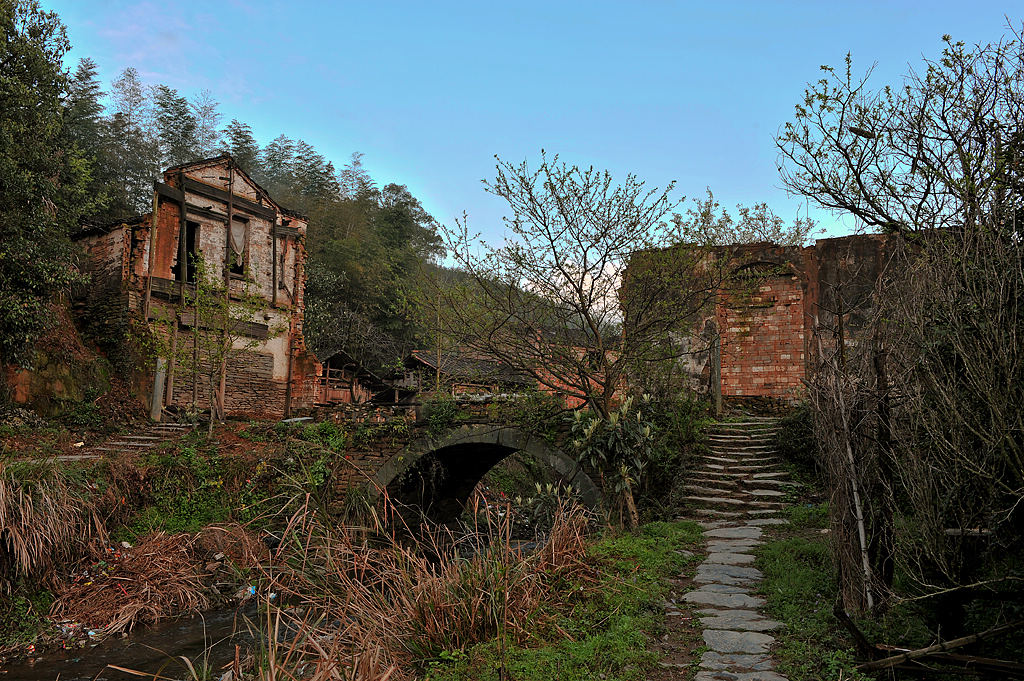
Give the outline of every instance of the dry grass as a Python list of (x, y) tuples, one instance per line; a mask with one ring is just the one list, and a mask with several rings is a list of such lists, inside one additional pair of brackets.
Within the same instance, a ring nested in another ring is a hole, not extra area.
[(96, 554), (92, 569), (57, 587), (52, 613), (57, 618), (80, 622), (104, 635), (127, 631), (139, 623), (149, 623), (164, 618), (197, 612), (210, 606), (190, 551), (194, 540), (188, 535), (170, 535), (155, 533), (141, 539), (133, 548), (113, 553)]
[(246, 569), (253, 568), (265, 563), (270, 559), (270, 551), (254, 532), (244, 525), (237, 523), (225, 523), (204, 527), (196, 537), (196, 547), (206, 553), (213, 555), (221, 553), (228, 557), (237, 568)]
[[(277, 566), (266, 574), (273, 588), (298, 607), (274, 615), (276, 624), (296, 633), (286, 652), (290, 663), (282, 666), (316, 678), (374, 681), (414, 679), (417, 664), (437, 658), (442, 652), (462, 649), (493, 638), (508, 644), (524, 644), (556, 626), (543, 606), (556, 605), (561, 597), (553, 582), (561, 575), (587, 572), (584, 536), (589, 519), (580, 507), (564, 507), (558, 512), (551, 535), (538, 551), (525, 555), (512, 539), (508, 514), (488, 516), (487, 524), (459, 542), (448, 529), (436, 529), (410, 545), (383, 536), (370, 537), (326, 526), (305, 506), (293, 518)], [(281, 650), (268, 650), (268, 659), (279, 667)], [(265, 678), (286, 679), (293, 677), (277, 674)]]
[(106, 536), (104, 526), (92, 501), (88, 499), (58, 470), (44, 472), (34, 479), (26, 479), (4, 470), (0, 463), (0, 588), (9, 591), (15, 582), (23, 578), (50, 584), (55, 578), (57, 568), (74, 562), (93, 538), (104, 540)]

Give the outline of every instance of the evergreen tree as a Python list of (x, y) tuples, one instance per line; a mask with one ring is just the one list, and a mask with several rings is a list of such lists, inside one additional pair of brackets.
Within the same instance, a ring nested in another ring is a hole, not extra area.
[(118, 216), (142, 213), (152, 209), (152, 182), (160, 172), (159, 143), (152, 127), (151, 107), (148, 93), (135, 68), (126, 68), (113, 83), (111, 95), (114, 105), (114, 112), (107, 124), (107, 152), (116, 180), (112, 188), (114, 193), (111, 212)]
[(173, 166), (193, 161), (200, 157), (197, 121), (186, 98), (182, 96), (174, 89), (162, 84), (155, 88), (155, 120), (157, 135), (160, 143), (162, 167)]
[(0, 363), (31, 363), (33, 346), (51, 316), (48, 307), (54, 295), (67, 288), (73, 279), (72, 254), (69, 232), (76, 225), (87, 205), (88, 164), (66, 130), (64, 103), (70, 85), (61, 63), (69, 47), (64, 27), (55, 13), (42, 11), (34, 0), (0, 2), (0, 63), (3, 69), (0, 78), (0, 194)]
[(116, 177), (108, 154), (107, 135), (107, 122), (102, 116), (104, 108), (100, 101), (103, 96), (95, 62), (88, 58), (82, 58), (70, 80), (64, 108), (65, 134), (89, 164), (90, 178), (88, 185), (88, 193), (95, 200), (88, 217), (103, 219), (111, 217), (108, 210)]
[(103, 95), (97, 72), (97, 63), (87, 57), (80, 60), (75, 72), (70, 80), (65, 108), (65, 120), (67, 133), (87, 156), (97, 157), (103, 140), (103, 124), (102, 120), (103, 106), (100, 101)]
[(255, 178), (261, 176), (260, 155), (260, 148), (249, 125), (241, 122), (233, 118), (223, 132), (224, 136), (224, 142), (223, 151), (230, 154), (242, 169)]
[(367, 192), (375, 190), (373, 180), (362, 164), (361, 160), (364, 155), (360, 152), (353, 152), (349, 163), (338, 173), (338, 181), (342, 195), (346, 198), (353, 199)]
[(338, 198), (340, 192), (333, 165), (313, 147), (300, 139), (295, 145), (294, 164), (294, 189), (298, 194), (315, 203), (321, 204), (326, 201)]
[(295, 149), (295, 142), (284, 135), (279, 135), (262, 150), (262, 165), (264, 173), (265, 188), (274, 196), (283, 196), (291, 194), (294, 183)]

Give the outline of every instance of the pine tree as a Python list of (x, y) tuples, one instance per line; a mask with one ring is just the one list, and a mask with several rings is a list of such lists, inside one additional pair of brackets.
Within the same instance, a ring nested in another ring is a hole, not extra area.
[(196, 160), (201, 155), (198, 137), (198, 123), (187, 100), (174, 89), (162, 84), (155, 88), (155, 123), (160, 145), (163, 166), (174, 166)]
[(153, 130), (150, 101), (147, 89), (134, 68), (126, 68), (113, 83), (111, 95), (114, 105), (114, 112), (107, 122), (107, 150), (116, 178), (111, 212), (121, 216), (146, 212), (152, 208), (152, 182), (160, 171), (159, 142)]
[(354, 199), (367, 192), (375, 190), (373, 179), (363, 165), (361, 160), (364, 155), (360, 152), (353, 152), (349, 162), (337, 175), (342, 196), (349, 199)]
[(103, 105), (99, 102), (103, 95), (97, 72), (97, 63), (88, 57), (80, 60), (75, 72), (70, 81), (66, 101), (64, 118), (68, 135), (75, 141), (87, 156), (96, 156), (102, 143), (102, 121)]
[(231, 155), (239, 166), (252, 177), (259, 177), (262, 173), (260, 162), (260, 148), (254, 137), (250, 126), (233, 118), (223, 132), (224, 136), (223, 150)]
[(89, 172), (88, 193), (94, 199), (92, 208), (86, 217), (104, 219), (115, 217), (108, 213), (116, 177), (108, 152), (106, 120), (102, 116), (104, 108), (100, 101), (103, 96), (95, 62), (88, 58), (82, 58), (70, 80), (64, 108), (65, 133), (81, 154)]
[(333, 165), (310, 144), (300, 140), (295, 144), (295, 191), (308, 199), (321, 204), (326, 201), (338, 198), (340, 190)]
[(294, 182), (295, 150), (295, 142), (284, 135), (279, 135), (262, 150), (262, 163), (264, 174), (265, 187), (273, 196), (290, 196)]

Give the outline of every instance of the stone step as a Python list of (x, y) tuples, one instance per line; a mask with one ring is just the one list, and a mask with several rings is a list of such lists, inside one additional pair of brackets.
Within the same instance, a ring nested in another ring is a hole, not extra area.
[(740, 440), (776, 441), (779, 431), (763, 429), (765, 430), (754, 430), (742, 431), (738, 430), (726, 431), (706, 431), (707, 439), (728, 440)]
[(708, 445), (708, 449), (712, 451), (721, 451), (730, 453), (737, 452), (749, 452), (772, 451), (777, 451), (773, 444), (766, 444), (712, 443)]
[(738, 488), (741, 484), (741, 480), (725, 477), (716, 476), (710, 473), (695, 472), (695, 477), (690, 478), (688, 482), (692, 484), (709, 483), (713, 484)]
[(743, 513), (739, 511), (725, 511), (713, 509), (698, 509), (694, 512), (698, 515), (721, 518), (739, 518), (743, 516)]
[(743, 464), (771, 462), (781, 465), (782, 461), (777, 456), (749, 455), (734, 455), (730, 457), (720, 457), (731, 459), (731, 461), (725, 462), (714, 462), (717, 463), (726, 463)]
[(763, 430), (777, 430), (779, 427), (778, 422), (770, 422), (766, 421), (762, 422), (749, 421), (745, 422), (719, 422), (708, 427), (707, 432), (735, 431), (746, 432), (757, 432)]
[(754, 477), (750, 472), (738, 472), (734, 470), (730, 471), (724, 469), (724, 467), (717, 470), (702, 471), (704, 475), (711, 475), (726, 476), (738, 479), (749, 479)]
[(122, 435), (121, 438), (127, 440), (150, 441), (158, 441), (164, 439), (156, 436), (138, 435)]
[(108, 446), (115, 447), (126, 447), (147, 449), (156, 446), (156, 442), (146, 441), (119, 440), (106, 443)]
[(781, 477), (788, 476), (788, 472), (784, 471), (780, 471), (776, 472), (767, 472), (755, 473), (751, 476), (756, 479), (775, 478)]
[(684, 485), (684, 489), (694, 492), (705, 494), (730, 496), (731, 495), (737, 494), (737, 490), (733, 490), (709, 487), (691, 484)]
[(779, 497), (784, 496), (788, 493), (772, 489), (750, 489), (748, 490), (744, 490), (744, 493), (760, 497)]
[(741, 441), (754, 440), (773, 441), (777, 435), (776, 431), (720, 432), (708, 431), (707, 435), (709, 439), (714, 439), (726, 441)]
[(701, 458), (705, 460), (726, 463), (739, 463), (738, 459), (710, 455), (706, 455), (701, 457)]
[(779, 487), (785, 486), (792, 487), (798, 487), (799, 483), (794, 482), (790, 480), (786, 480), (773, 478), (756, 478), (752, 479), (742, 479), (738, 484), (749, 486), (756, 486)]
[(726, 496), (724, 497), (713, 497), (697, 495), (687, 495), (682, 498), (687, 501), (697, 502), (708, 505), (750, 509), (770, 509), (783, 508), (785, 504), (778, 502), (774, 502), (764, 501), (753, 496), (745, 499), (738, 499)]

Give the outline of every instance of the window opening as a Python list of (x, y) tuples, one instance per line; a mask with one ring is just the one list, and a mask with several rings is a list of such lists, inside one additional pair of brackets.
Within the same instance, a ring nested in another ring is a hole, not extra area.
[(248, 220), (234, 215), (232, 221), (229, 232), (229, 270), (231, 275), (242, 277), (245, 273), (245, 267), (246, 253), (248, 238)]
[(199, 224), (192, 221), (186, 222), (185, 237), (185, 272), (182, 272), (182, 263), (178, 262), (171, 268), (177, 282), (183, 279), (188, 283), (195, 283), (195, 277), (198, 236), (199, 232)]

